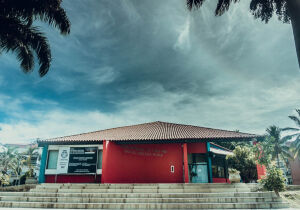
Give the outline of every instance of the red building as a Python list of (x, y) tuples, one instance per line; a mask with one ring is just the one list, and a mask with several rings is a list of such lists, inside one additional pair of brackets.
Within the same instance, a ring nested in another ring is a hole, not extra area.
[(159, 122), (153, 122), (142, 124), (115, 128), (45, 140), (40, 140), (38, 143), (43, 149), (39, 180), (40, 183), (92, 183), (96, 182), (109, 183), (168, 183), (211, 182), (215, 183), (220, 182), (228, 182), (228, 175), (225, 157), (230, 151), (211, 142), (224, 141), (250, 141), (255, 138), (260, 138), (260, 136), (245, 133), (200, 127), (196, 126)]
[(291, 174), (292, 182), (293, 185), (300, 185), (300, 159), (298, 157), (293, 160), (289, 160)]

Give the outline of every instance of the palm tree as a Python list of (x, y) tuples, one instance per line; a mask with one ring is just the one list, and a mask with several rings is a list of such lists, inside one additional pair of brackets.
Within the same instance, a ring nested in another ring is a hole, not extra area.
[(280, 156), (285, 163), (286, 164), (288, 163), (288, 159), (291, 159), (292, 157), (290, 152), (290, 148), (286, 145), (286, 142), (290, 140), (292, 138), (288, 136), (281, 138), (281, 133), (282, 129), (273, 125), (266, 129), (267, 135), (268, 133), (267, 139), (265, 143), (267, 144), (267, 148), (269, 148), (269, 152), (272, 160), (277, 160), (277, 166), (280, 167)]
[(300, 109), (296, 109), (297, 115), (299, 116), (292, 115), (288, 117), (292, 120), (293, 120), (297, 127), (296, 128), (288, 127), (281, 130), (286, 131), (297, 132), (290, 135), (287, 135), (291, 138), (295, 138), (295, 140), (291, 143), (292, 149), (294, 152), (294, 157), (297, 157), (297, 155), (300, 159)]
[(23, 155), (25, 156), (25, 160), (24, 165), (26, 165), (27, 166), (29, 170), (28, 172), (30, 177), (34, 176), (33, 175), (33, 171), (32, 160), (34, 156), (37, 157), (39, 156), (38, 149), (37, 151), (37, 146), (35, 145), (30, 145), (30, 146), (27, 150)]
[(33, 22), (37, 20), (45, 22), (54, 27), (58, 28), (61, 34), (65, 35), (70, 33), (70, 21), (69, 21), (65, 11), (61, 6), (62, 0), (43, 0), (39, 1), (35, 0), (0, 0), (0, 52), (7, 52), (11, 51), (17, 53), (17, 57), (21, 64), (21, 67), (25, 73), (31, 72), (34, 67), (34, 51), (36, 55), (39, 63), (39, 74), (42, 78), (48, 71), (51, 63), (51, 50), (47, 39), (44, 34), (41, 32), (39, 27), (33, 26)]
[[(300, 0), (251, 0), (250, 5), (250, 10), (252, 14), (253, 14), (255, 18), (259, 18), (267, 24), (270, 19), (275, 12), (281, 22), (288, 23), (291, 21), (293, 29), (297, 55), (298, 55), (298, 62), (300, 67), (300, 12)], [(215, 16), (220, 16), (229, 9), (230, 5), (233, 3), (239, 2), (239, 0), (218, 0), (215, 12)], [(186, 0), (187, 2), (188, 9), (191, 10), (194, 8), (200, 8), (203, 4), (205, 0)]]
[(12, 171), (13, 171), (17, 178), (17, 183), (14, 184), (18, 185), (20, 181), (19, 179), (22, 171), (22, 169), (24, 164), (26, 160), (25, 160), (23, 155), (17, 152), (13, 154), (15, 155), (14, 156), (12, 160), (11, 161), (11, 166), (10, 166)]
[(7, 173), (10, 168), (11, 170), (12, 161), (15, 156), (15, 148), (9, 147), (10, 148), (6, 148), (8, 149), (1, 153), (0, 154), (0, 170), (6, 173)]

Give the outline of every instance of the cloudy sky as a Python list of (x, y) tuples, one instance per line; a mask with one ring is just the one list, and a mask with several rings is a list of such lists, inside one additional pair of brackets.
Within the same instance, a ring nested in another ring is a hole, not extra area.
[(184, 0), (84, 0), (65, 0), (63, 4), (72, 23), (71, 34), (65, 37), (60, 35), (57, 30), (46, 26), (42, 26), (49, 39), (53, 55), (52, 68), (45, 77), (39, 78), (37, 68), (30, 74), (24, 74), (20, 69), (15, 54), (0, 54), (0, 143), (26, 143), (38, 138), (48, 138), (126, 125), (155, 121), (163, 121), (242, 131), (263, 134), (266, 128), (273, 124), (283, 127), (293, 125), (288, 118), (295, 108), (300, 108), (300, 72), (296, 57), (291, 25), (280, 23), (275, 16), (267, 25), (253, 18), (249, 11), (249, 0), (233, 6), (223, 17), (215, 17), (213, 13), (216, 1), (209, 1), (199, 11), (187, 12)]

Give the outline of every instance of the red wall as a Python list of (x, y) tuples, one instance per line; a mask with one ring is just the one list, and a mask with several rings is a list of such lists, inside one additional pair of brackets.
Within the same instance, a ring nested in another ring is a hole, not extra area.
[(290, 165), (291, 169), (291, 176), (292, 174), (293, 183), (291, 184), (296, 185), (300, 185), (300, 160), (297, 158), (294, 159), (296, 160), (289, 160)]
[[(57, 183), (95, 183), (95, 182), (99, 183), (101, 179), (101, 176), (99, 175), (98, 174), (95, 181), (95, 175), (57, 175), (56, 182)], [(55, 175), (45, 175), (45, 182), (48, 183), (55, 183)]]
[[(182, 144), (135, 144), (119, 145), (113, 142), (108, 142), (104, 156), (103, 157), (103, 168), (102, 183), (183, 183), (183, 153)], [(175, 169), (174, 173), (171, 172), (171, 165), (174, 165)]]
[(258, 180), (262, 179), (262, 177), (266, 175), (266, 167), (263, 165), (261, 165), (257, 164), (257, 168)]
[(189, 143), (187, 144), (188, 154), (195, 153), (206, 153), (207, 149), (206, 151), (206, 143), (202, 142), (200, 143)]

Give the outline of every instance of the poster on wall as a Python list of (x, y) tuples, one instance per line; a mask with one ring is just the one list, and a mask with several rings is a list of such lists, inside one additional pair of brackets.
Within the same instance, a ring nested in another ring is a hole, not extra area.
[(97, 157), (97, 147), (71, 147), (70, 150), (69, 160), (68, 169), (68, 173), (96, 173)]
[(70, 147), (62, 147), (58, 149), (60, 150), (59, 151), (57, 165), (57, 173), (60, 174), (67, 173), (68, 171), (69, 158), (70, 152)]

